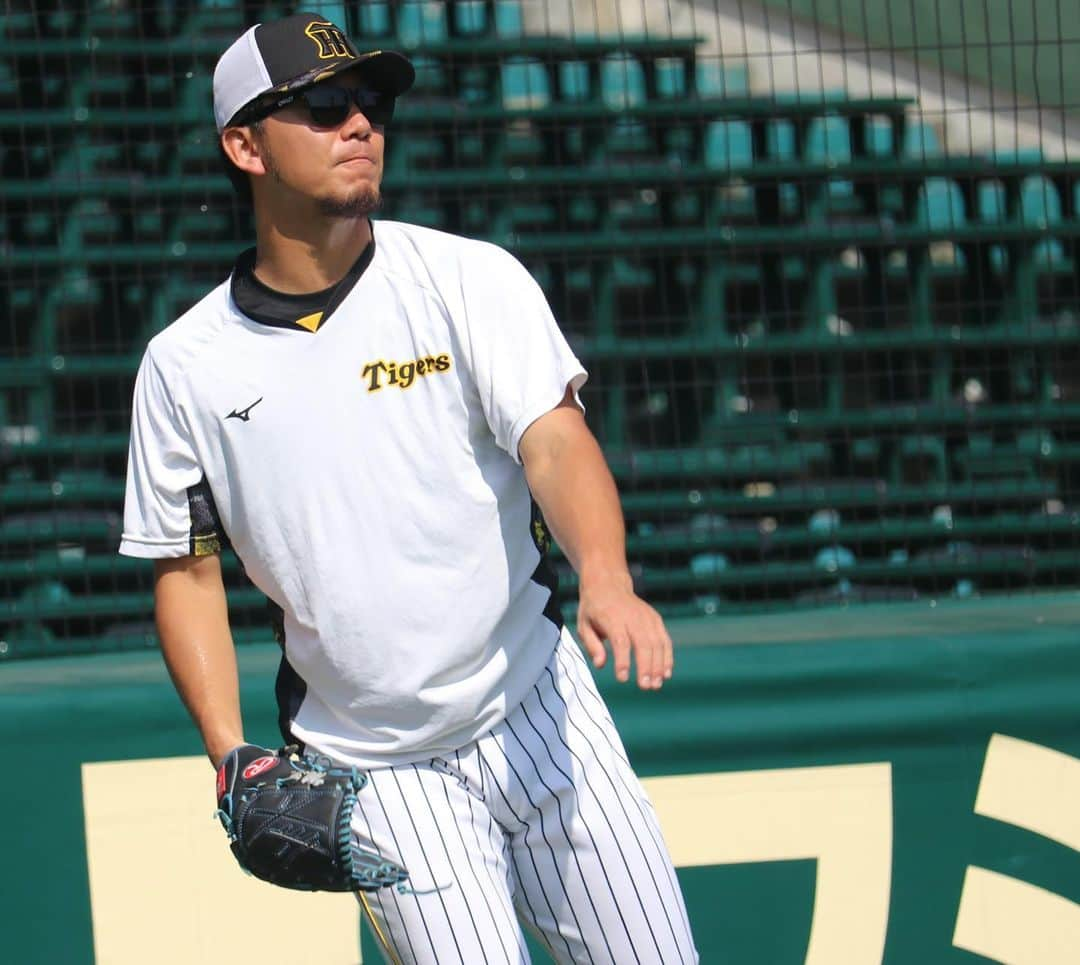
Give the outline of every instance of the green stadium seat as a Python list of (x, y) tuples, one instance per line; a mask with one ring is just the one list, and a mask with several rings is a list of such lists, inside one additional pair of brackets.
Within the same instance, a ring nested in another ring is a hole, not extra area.
[(121, 37), (138, 36), (139, 22), (136, 10), (121, 0), (91, 0), (82, 31), (87, 37), (117, 36)]
[(886, 119), (880, 118), (869, 118), (864, 125), (863, 131), (864, 135), (863, 152), (867, 157), (883, 159), (894, 157), (895, 150), (893, 125)]
[(1019, 202), (1021, 219), (1024, 223), (1041, 228), (1051, 227), (1060, 224), (1062, 220), (1062, 201), (1054, 184), (1047, 178), (1035, 175), (1025, 178), (1021, 184)]
[(833, 508), (814, 510), (809, 519), (807, 525), (809, 532), (821, 537), (832, 538), (836, 530), (840, 527), (842, 519), (840, 513)]
[(74, 36), (80, 29), (80, 8), (72, 3), (71, 5), (61, 5), (54, 9), (45, 12), (42, 18), (43, 34), (52, 37)]
[(633, 157), (652, 157), (655, 153), (655, 143), (647, 125), (634, 119), (618, 117), (609, 121), (602, 142), (602, 154), (595, 159), (600, 161)]
[(595, 196), (591, 194), (575, 194), (567, 199), (565, 207), (567, 224), (585, 230), (590, 230), (600, 227), (600, 207)]
[(853, 157), (850, 128), (846, 118), (838, 115), (826, 115), (811, 119), (806, 129), (802, 151), (804, 160), (810, 163), (828, 166), (849, 163)]
[(359, 33), (365, 37), (386, 37), (391, 34), (393, 30), (390, 10), (391, 4), (384, 2), (365, 2), (356, 5), (358, 20)]
[(68, 96), (68, 102), (76, 118), (80, 118), (80, 112), (90, 108), (111, 107), (123, 107), (127, 101), (132, 81), (121, 73), (99, 73), (95, 68), (87, 71), (72, 84)]
[(172, 243), (186, 243), (195, 241), (216, 240), (229, 241), (231, 233), (231, 221), (228, 211), (212, 209), (203, 204), (200, 209), (180, 211), (173, 216), (171, 226), (168, 233), (168, 240)]
[(54, 165), (51, 174), (54, 179), (61, 182), (86, 180), (112, 173), (123, 174), (123, 145), (115, 140), (97, 141), (85, 133), (76, 135), (67, 148), (54, 154)]
[(219, 174), (220, 167), (219, 143), (212, 128), (198, 127), (187, 132), (179, 138), (169, 162), (168, 174), (175, 177), (191, 174)]
[[(830, 458), (827, 445), (820, 442), (793, 441), (784, 437), (782, 430), (767, 429), (760, 443), (727, 445), (715, 445), (700, 439), (695, 446), (681, 449), (650, 449), (615, 450), (608, 455), (611, 468), (618, 478), (645, 484), (660, 479), (674, 480), (693, 479), (703, 482), (714, 480), (784, 478), (812, 475), (827, 468)], [(697, 522), (696, 526), (716, 528), (721, 523), (715, 514), (708, 514)], [(737, 426), (733, 435), (738, 436)]]
[(857, 562), (855, 553), (850, 549), (841, 545), (835, 545), (822, 548), (814, 555), (813, 564), (816, 568), (832, 573), (844, 569), (850, 569), (856, 566)]
[(696, 577), (703, 577), (714, 576), (731, 568), (732, 564), (728, 556), (722, 553), (699, 553), (690, 558), (689, 565), (691, 574)]
[(641, 105), (647, 101), (646, 75), (642, 63), (631, 54), (608, 54), (602, 61), (600, 67), (601, 99), (611, 110), (621, 110)]
[[(678, 191), (671, 194), (665, 208), (667, 222), (674, 225), (696, 226), (702, 222), (704, 207), (699, 192), (689, 191)], [(685, 284), (693, 284), (688, 280)]]
[(934, 127), (926, 123), (909, 120), (904, 129), (904, 137), (902, 147), (903, 155), (910, 158), (921, 159), (933, 158), (941, 155), (942, 149), (938, 135)]
[[(809, 164), (830, 167), (850, 163), (853, 156), (851, 131), (847, 118), (833, 115), (812, 118), (806, 127), (802, 149), (802, 159)], [(806, 198), (804, 215), (809, 221), (825, 216), (835, 201), (851, 199), (854, 195), (854, 188), (851, 182), (846, 180), (829, 179), (823, 182), (809, 182), (803, 188)]]
[(484, 35), (488, 31), (487, 10), (485, 0), (454, 0), (452, 21), (454, 34), (463, 37)]
[(33, 8), (26, 10), (12, 9), (9, 4), (0, 13), (0, 38), (11, 39), (28, 39), (36, 37), (38, 33), (38, 23), (36, 14)]
[(1037, 243), (1032, 254), (1032, 258), (1035, 269), (1043, 274), (1057, 273), (1068, 276), (1073, 270), (1073, 266), (1066, 254), (1063, 244), (1056, 239), (1046, 239)]
[(480, 130), (461, 131), (452, 143), (453, 153), (453, 166), (460, 168), (490, 168), (492, 161), (488, 144), (490, 140)]
[(173, 144), (168, 144), (163, 140), (154, 139), (140, 141), (135, 147), (134, 153), (135, 169), (134, 174), (149, 177), (155, 177), (167, 167), (168, 161), (172, 156), (173, 150)]
[(551, 101), (551, 93), (548, 74), (542, 62), (536, 58), (526, 57), (509, 57), (500, 64), (500, 75), (503, 107), (512, 110), (537, 109), (547, 107)]
[(931, 231), (946, 231), (964, 226), (966, 220), (965, 216), (963, 196), (956, 182), (943, 178), (928, 178), (919, 189), (916, 217), (918, 223)]
[(174, 111), (174, 117), (177, 124), (204, 127), (211, 116), (213, 102), (212, 73), (202, 69), (189, 70), (176, 84), (177, 90), (177, 99)]
[(684, 98), (687, 94), (686, 62), (682, 58), (674, 57), (663, 57), (655, 59), (653, 67), (657, 97), (664, 100), (674, 100)]
[(983, 221), (993, 223), (1004, 221), (1007, 217), (1007, 207), (1005, 185), (999, 180), (994, 179), (988, 180), (984, 179), (979, 182), (977, 189), (977, 215)]
[(395, 219), (439, 229), (445, 229), (447, 225), (445, 215), (442, 207), (421, 195), (406, 193), (394, 201), (393, 214)]
[(524, 24), (522, 7), (520, 0), (497, 0), (494, 4), (494, 23), (496, 35), (502, 38), (520, 38), (524, 33)]
[(971, 432), (966, 443), (959, 447), (955, 458), (962, 479), (969, 480), (1018, 479), (1025, 480), (1037, 478), (1036, 461), (1053, 451), (1053, 442), (1037, 431), (1025, 434), (1022, 441), (1005, 442), (997, 441), (990, 432)]
[(136, 355), (140, 355), (149, 340), (178, 318), (206, 294), (206, 286), (199, 282), (186, 280), (169, 274), (164, 280), (149, 286), (137, 283), (128, 287), (123, 296), (124, 302), (133, 309), (139, 306), (143, 324), (133, 329), (129, 350)]
[(646, 190), (627, 195), (613, 196), (609, 199), (606, 216), (603, 223), (604, 228), (615, 230), (629, 229), (650, 225), (657, 225), (661, 223), (661, 212), (655, 192)]
[(59, 229), (58, 216), (49, 210), (40, 208), (27, 212), (22, 219), (22, 231), (30, 245), (43, 247), (48, 246), (54, 246), (57, 242)]
[[(450, 94), (447, 70), (442, 61), (436, 58), (420, 55), (410, 57), (416, 72), (416, 79), (412, 93), (420, 96), (429, 95), (446, 96)], [(456, 90), (453, 94), (460, 96), (460, 90)]]
[(750, 93), (749, 72), (744, 64), (724, 64), (720, 58), (701, 58), (696, 61), (694, 74), (695, 90), (698, 96), (704, 98), (719, 98), (748, 97)]
[[(977, 217), (982, 221), (988, 223), (998, 223), (1006, 220), (1008, 214), (1005, 185), (998, 179), (984, 179), (979, 181), (976, 192)], [(991, 245), (989, 252), (989, 263), (993, 271), (999, 275), (1007, 268), (1008, 258), (1004, 245)]]
[(558, 69), (559, 99), (563, 101), (570, 102), (587, 102), (592, 95), (589, 66), (587, 62), (576, 60), (564, 60), (559, 62)]
[(409, 172), (422, 170), (448, 163), (450, 159), (448, 147), (444, 139), (435, 133), (426, 135), (418, 133), (405, 138), (391, 138), (388, 142), (386, 156), (387, 178), (392, 179), (402, 179), (399, 183), (403, 188)]
[(753, 163), (753, 141), (751, 128), (749, 122), (738, 120), (718, 120), (709, 122), (705, 128), (703, 140), (704, 150), (704, 162), (707, 168), (720, 171), (747, 168)]
[(60, 248), (71, 255), (76, 255), (85, 245), (116, 243), (122, 240), (122, 218), (112, 210), (106, 201), (98, 199), (78, 200), (68, 212), (67, 217), (61, 230), (59, 241)]
[(448, 32), (445, 3), (426, 0), (402, 0), (396, 7), (396, 17), (395, 30), (397, 41), (402, 47), (409, 48), (428, 46), (446, 41)]
[(131, 220), (131, 240), (137, 243), (142, 242), (161, 241), (166, 235), (166, 212), (161, 206), (144, 206), (133, 212)]
[(493, 218), (485, 218), (486, 223), (478, 226), (496, 238), (511, 239), (518, 232), (524, 230), (554, 230), (558, 227), (556, 206), (548, 201), (536, 201), (532, 202), (511, 200), (500, 208)]
[[(557, 96), (560, 101), (567, 104), (586, 103), (592, 98), (592, 85), (590, 67), (587, 62), (573, 59), (559, 61), (556, 72)], [(586, 155), (586, 127), (580, 123), (571, 122), (560, 124), (561, 137), (560, 142), (563, 153), (562, 161), (585, 162), (589, 160)]]
[(896, 486), (913, 484), (944, 485), (948, 480), (948, 464), (946, 443), (942, 437), (923, 433), (902, 436), (896, 443), (890, 466), (890, 482)]
[(0, 107), (10, 109), (18, 107), (20, 103), (20, 88), (18, 74), (9, 61), (4, 60), (0, 62)]
[(783, 118), (771, 119), (766, 122), (763, 143), (765, 155), (771, 162), (788, 163), (799, 160), (796, 130), (795, 124), (791, 120)]
[(1018, 454), (1037, 462), (1055, 462), (1058, 458), (1058, 444), (1053, 433), (1049, 430), (1044, 428), (1033, 428), (1019, 431), (1016, 437), (1016, 447)]
[(121, 533), (123, 520), (118, 512), (110, 510), (77, 509), (7, 514), (0, 522), (0, 559), (13, 556), (14, 549), (34, 545), (63, 544), (77, 544), (81, 546), (97, 546), (107, 550), (113, 548)]
[(246, 28), (243, 5), (235, 0), (195, 0), (180, 26), (180, 35), (197, 37), (206, 36), (235, 37)]
[(530, 121), (520, 120), (509, 124), (499, 133), (493, 158), (498, 158), (513, 169), (523, 169), (528, 166), (543, 164), (545, 158), (551, 154), (542, 128)]
[(472, 105), (498, 105), (500, 96), (499, 73), (498, 68), (486, 63), (460, 65), (457, 71), (454, 94), (460, 103)]

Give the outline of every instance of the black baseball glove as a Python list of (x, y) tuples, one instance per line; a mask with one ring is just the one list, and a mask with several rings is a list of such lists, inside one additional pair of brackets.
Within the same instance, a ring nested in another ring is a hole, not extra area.
[(374, 890), (401, 882), (409, 876), (401, 866), (355, 844), (351, 831), (351, 819), (356, 797), (368, 779), (355, 769), (335, 768), (326, 757), (299, 755), (294, 745), (277, 751), (245, 743), (230, 751), (217, 772), (217, 813), (229, 837), (232, 850), (244, 871), (273, 884), (292, 889), (338, 891)]

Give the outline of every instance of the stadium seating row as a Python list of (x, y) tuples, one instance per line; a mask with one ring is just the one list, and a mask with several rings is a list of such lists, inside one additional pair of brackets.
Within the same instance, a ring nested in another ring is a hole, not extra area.
[[(707, 615), (780, 601), (843, 602), (847, 600), (952, 596), (967, 597), (983, 591), (1023, 589), (1041, 575), (1052, 574), (1062, 585), (1076, 577), (1076, 549), (1035, 549), (1023, 542), (980, 547), (966, 540), (948, 540), (911, 552), (899, 545), (882, 558), (862, 559), (840, 543), (824, 546), (811, 557), (739, 564), (721, 552), (699, 552), (682, 564), (633, 563), (635, 586), (674, 615)], [(0, 658), (156, 646), (152, 622), (147, 620), (147, 589), (132, 592), (145, 568), (126, 565), (112, 554), (99, 562), (73, 557), (65, 563), (39, 562), (39, 578), (0, 605), (0, 623), (7, 624), (0, 649)], [(265, 639), (265, 600), (257, 590), (243, 584), (236, 566), (226, 564), (231, 616), (237, 641)], [(563, 578), (567, 591), (575, 585), (574, 573), (564, 568)]]
[[(1075, 498), (1080, 449), (1080, 168), (1040, 158), (951, 156), (910, 99), (753, 94), (746, 68), (704, 57), (695, 37), (542, 37), (526, 35), (519, 3), (460, 2), (323, 4), (324, 12), (375, 43), (412, 50), (420, 73), (416, 92), (400, 106), (390, 141), (385, 214), (493, 240), (511, 247), (538, 278), (599, 389), (586, 402), (623, 492), (635, 579), (668, 614), (708, 614), (752, 606), (839, 602), (1053, 584), (1080, 576)], [(10, 3), (0, 20), (0, 236), (9, 337), (0, 364), (0, 653), (5, 655), (153, 645), (146, 566), (116, 558), (131, 380), (143, 344), (221, 277), (250, 227), (232, 204), (209, 125), (209, 71), (224, 40), (249, 22), (255, 5), (221, 0), (183, 0), (147, 6), (106, 0), (79, 12)], [(230, 556), (226, 566), (239, 637), (263, 638), (263, 603)]]
[[(270, 1), (256, 5), (228, 0), (161, 0), (152, 4), (129, 3), (124, 0), (93, 0), (86, 4), (51, 7), (15, 1), (0, 16), (0, 33), (6, 41), (95, 40), (101, 42), (155, 38), (198, 37), (239, 32), (250, 23), (273, 18), (287, 12), (284, 5)], [(367, 0), (359, 5), (313, 0), (307, 6), (345, 28), (355, 37), (392, 38), (406, 47), (454, 37), (521, 37), (524, 25), (521, 4), (514, 0), (400, 0), (392, 3)]]

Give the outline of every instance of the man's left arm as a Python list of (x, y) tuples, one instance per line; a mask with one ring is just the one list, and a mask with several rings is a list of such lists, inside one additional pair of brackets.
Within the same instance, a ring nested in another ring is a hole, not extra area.
[(579, 576), (578, 637), (597, 668), (606, 663), (605, 639), (613, 652), (616, 679), (628, 680), (632, 651), (640, 688), (657, 690), (673, 671), (672, 643), (658, 612), (635, 594), (625, 555), (625, 526), (615, 483), (597, 442), (588, 427), (570, 389), (560, 404), (533, 422), (523, 434), (518, 448), (528, 484), (554, 537)]

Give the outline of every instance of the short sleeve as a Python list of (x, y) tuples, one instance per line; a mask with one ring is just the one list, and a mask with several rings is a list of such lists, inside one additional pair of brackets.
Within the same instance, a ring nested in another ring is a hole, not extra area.
[(119, 552), (124, 555), (146, 558), (165, 558), (189, 555), (207, 555), (220, 550), (222, 535), (218, 514), (186, 429), (178, 415), (174, 399), (159, 368), (148, 350), (144, 356), (135, 382), (124, 510), (124, 526)]
[(489, 257), (467, 274), (463, 295), (467, 316), (472, 369), (484, 414), (498, 444), (520, 463), (518, 448), (521, 436), (532, 422), (560, 404), (569, 386), (576, 394), (587, 378), (587, 373), (570, 348), (558, 326), (542, 290), (528, 272), (512, 255), (495, 246), (484, 246)]

